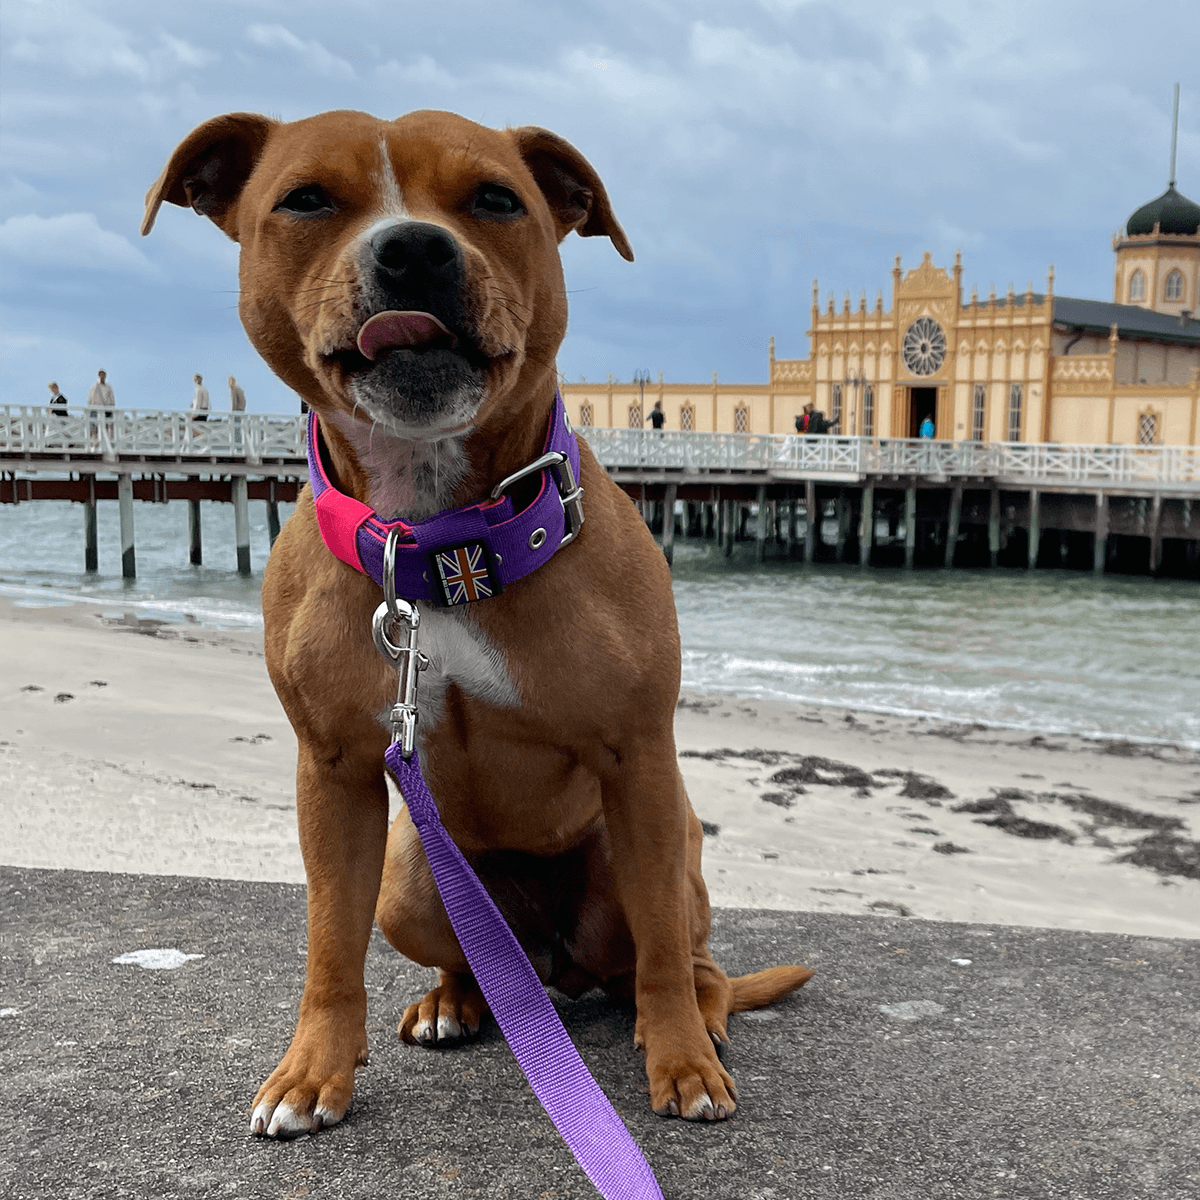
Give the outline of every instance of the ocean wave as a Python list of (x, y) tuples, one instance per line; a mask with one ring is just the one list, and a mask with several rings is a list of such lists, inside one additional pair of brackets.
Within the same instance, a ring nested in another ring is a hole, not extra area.
[(149, 612), (170, 623), (192, 623), (215, 629), (244, 628), (262, 628), (262, 613), (219, 598), (159, 597), (140, 597), (115, 593), (92, 593), (0, 582), (0, 595), (10, 598), (19, 607), (63, 607), (76, 604), (102, 609)]

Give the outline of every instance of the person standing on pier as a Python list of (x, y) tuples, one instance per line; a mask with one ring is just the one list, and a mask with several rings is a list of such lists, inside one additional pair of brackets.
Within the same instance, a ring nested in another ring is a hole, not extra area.
[(106, 370), (100, 369), (97, 380), (88, 391), (87, 405), (91, 412), (89, 422), (89, 434), (93, 450), (99, 446), (100, 411), (103, 412), (105, 428), (110, 439), (113, 437), (114, 427), (115, 396), (112, 387), (108, 384)]
[(237, 382), (234, 376), (230, 375), (228, 381), (230, 396), (231, 420), (234, 452), (241, 453), (243, 449), (243, 420), (242, 415), (246, 407), (246, 398), (244, 390)]
[(230, 400), (231, 412), (236, 413), (244, 412), (246, 407), (246, 398), (244, 390), (237, 382), (234, 376), (230, 375), (228, 379), (230, 394)]
[(933, 439), (935, 435), (935, 426), (931, 416), (926, 415), (919, 428), (918, 437), (922, 439)]
[(190, 411), (193, 420), (197, 422), (205, 422), (208, 418), (210, 403), (209, 393), (203, 385), (202, 376), (198, 373), (193, 376), (195, 388)]
[(50, 382), (48, 386), (51, 396), (50, 403), (50, 407), (56, 416), (65, 416), (68, 404), (67, 398), (60, 391), (57, 382)]
[(662, 401), (657, 399), (646, 420), (651, 422), (655, 431), (661, 432), (665, 424), (666, 416), (662, 406)]

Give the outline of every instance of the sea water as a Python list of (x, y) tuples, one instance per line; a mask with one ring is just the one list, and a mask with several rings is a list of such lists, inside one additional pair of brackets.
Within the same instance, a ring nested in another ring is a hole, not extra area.
[[(754, 543), (739, 544), (730, 560), (711, 542), (676, 541), (673, 579), (682, 640), (684, 685), (699, 690), (1013, 727), (1032, 731), (1171, 742), (1200, 749), (1200, 588), (1193, 582), (1046, 570), (911, 570), (753, 561)], [(188, 564), (187, 504), (135, 504), (137, 579), (122, 580), (116, 504), (99, 505), (99, 572), (83, 571), (82, 508), (60, 501), (0, 506), (0, 594), (19, 604), (84, 604), (103, 611), (216, 628), (261, 627), (261, 575), (269, 551), (265, 504), (251, 501), (252, 576), (237, 575), (232, 505), (202, 502), (203, 566)], [(648, 610), (643, 623), (670, 637), (669, 614)]]

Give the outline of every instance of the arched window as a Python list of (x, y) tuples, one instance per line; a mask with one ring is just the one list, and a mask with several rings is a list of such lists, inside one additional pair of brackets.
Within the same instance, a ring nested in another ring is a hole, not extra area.
[(972, 441), (984, 441), (986, 409), (986, 385), (977, 382), (973, 389), (972, 426)]
[(1178, 269), (1174, 269), (1168, 275), (1165, 283), (1164, 296), (1167, 301), (1177, 301), (1183, 298), (1183, 273)]
[(1145, 300), (1145, 275), (1140, 269), (1136, 269), (1130, 279), (1129, 288), (1129, 299), (1133, 301)]
[(746, 406), (740, 405), (734, 409), (734, 431), (740, 433), (745, 433), (749, 431), (749, 412)]
[(862, 417), (862, 435), (866, 437), (874, 437), (875, 395), (874, 384), (865, 384)]
[(641, 407), (638, 403), (634, 403), (630, 405), (628, 412), (628, 427), (641, 429), (644, 423)]
[(829, 418), (831, 424), (836, 424), (840, 421), (842, 414), (842, 384), (833, 384), (831, 390), (831, 410)]
[(693, 406), (686, 405), (681, 408), (680, 415), (680, 427), (681, 431), (693, 431), (695, 428), (695, 410)]
[(579, 423), (581, 427), (592, 427), (594, 424), (594, 411), (591, 403), (582, 403), (580, 410), (580, 419)]
[(1147, 410), (1140, 414), (1138, 420), (1138, 441), (1140, 445), (1152, 446), (1158, 443), (1159, 418), (1157, 413)]
[(1021, 439), (1021, 415), (1023, 395), (1023, 386), (1019, 383), (1010, 383), (1008, 419), (1008, 441), (1018, 443)]

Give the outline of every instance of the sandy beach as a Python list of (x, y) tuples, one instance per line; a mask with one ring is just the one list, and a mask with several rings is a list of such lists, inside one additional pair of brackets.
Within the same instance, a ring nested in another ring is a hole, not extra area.
[[(705, 872), (714, 905), (841, 912), (1197, 938), (1200, 929), (1200, 752), (1170, 746), (1085, 739), (689, 692), (682, 697), (675, 722), (680, 762), (693, 805), (706, 825)], [(0, 600), (0, 862), (13, 865), (302, 882), (293, 791), (295, 740), (266, 676), (259, 633), (214, 631), (137, 619), (114, 607), (27, 608)]]

